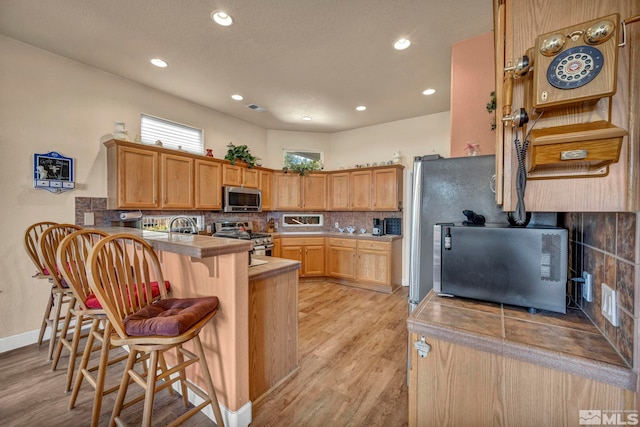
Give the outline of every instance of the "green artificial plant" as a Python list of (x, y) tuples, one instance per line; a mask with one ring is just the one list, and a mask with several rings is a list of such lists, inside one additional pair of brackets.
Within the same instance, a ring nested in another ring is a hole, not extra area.
[(224, 158), (227, 160), (229, 160), (232, 165), (236, 165), (236, 161), (241, 161), (247, 163), (249, 168), (253, 168), (259, 158), (252, 155), (249, 151), (247, 145), (235, 146), (231, 141), (227, 146), (228, 150)]

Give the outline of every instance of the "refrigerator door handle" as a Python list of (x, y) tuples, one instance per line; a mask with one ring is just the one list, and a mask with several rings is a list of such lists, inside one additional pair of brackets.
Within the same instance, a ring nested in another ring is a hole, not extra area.
[(410, 259), (410, 280), (409, 299), (412, 304), (417, 304), (419, 300), (420, 264), (420, 255), (421, 225), (420, 223), (421, 211), (422, 179), (423, 167), (421, 160), (414, 161), (413, 178), (413, 187), (411, 224)]

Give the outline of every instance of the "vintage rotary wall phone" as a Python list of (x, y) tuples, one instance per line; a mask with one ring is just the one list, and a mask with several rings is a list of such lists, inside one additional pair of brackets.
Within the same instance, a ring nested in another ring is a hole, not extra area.
[[(626, 45), (626, 25), (640, 20), (640, 15), (623, 21), (622, 26), (623, 41), (618, 46), (616, 33), (621, 21), (617, 13), (607, 16), (562, 29), (539, 35), (535, 41), (535, 47), (527, 50), (526, 54), (504, 68), (503, 93), (503, 123), (514, 127), (514, 142), (518, 165), (516, 177), (516, 191), (518, 199), (512, 222), (518, 225), (526, 225), (527, 220), (524, 202), (524, 194), (527, 177), (525, 163), (531, 132), (546, 109), (613, 96), (616, 91), (618, 48)], [(518, 129), (529, 123), (529, 115), (525, 108), (512, 109), (513, 82), (532, 75), (533, 85), (525, 84), (525, 100), (529, 97), (533, 114), (536, 118), (520, 142)], [(559, 160), (579, 160), (587, 158), (587, 150), (568, 150), (562, 152)], [(627, 132), (608, 124), (606, 128), (608, 138), (614, 133), (620, 140)], [(593, 125), (585, 124), (584, 131), (593, 130)], [(579, 131), (579, 125), (573, 125), (572, 132)]]

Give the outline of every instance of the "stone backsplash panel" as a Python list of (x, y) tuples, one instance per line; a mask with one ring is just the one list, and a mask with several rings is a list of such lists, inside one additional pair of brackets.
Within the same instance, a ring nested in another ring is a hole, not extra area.
[[(637, 213), (614, 212), (610, 213), (565, 213), (562, 217), (564, 225), (569, 231), (569, 268), (571, 277), (581, 277), (583, 270), (593, 274), (593, 302), (584, 301), (579, 291), (576, 302), (616, 349), (629, 365), (637, 369), (638, 361), (636, 335), (638, 327), (638, 305), (637, 296), (639, 292), (638, 279), (639, 268), (637, 243), (639, 222)], [(620, 326), (614, 328), (601, 313), (602, 299), (601, 288), (603, 282), (618, 292), (618, 297)]]

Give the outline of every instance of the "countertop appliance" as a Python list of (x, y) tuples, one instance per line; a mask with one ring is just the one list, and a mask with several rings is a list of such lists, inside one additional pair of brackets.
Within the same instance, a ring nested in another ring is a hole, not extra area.
[(257, 255), (272, 256), (274, 244), (271, 234), (266, 233), (252, 232), (250, 222), (245, 222), (226, 221), (224, 222), (219, 222), (214, 224), (215, 230), (213, 237), (220, 237), (250, 240), (253, 242), (253, 247), (252, 254)]
[(261, 190), (252, 188), (225, 186), (223, 189), (223, 208), (224, 212), (262, 212), (262, 201)]
[(566, 314), (566, 290), (568, 259), (568, 233), (566, 229), (546, 226), (516, 227), (502, 225), (472, 226), (445, 223), (434, 226), (433, 241), (433, 290), (441, 296), (458, 296), (525, 307), (532, 312), (542, 309)]
[(433, 287), (433, 232), (435, 224), (452, 221), (456, 222), (464, 220), (463, 210), (472, 210), (484, 216), (487, 223), (492, 223), (508, 225), (507, 216), (495, 202), (492, 184), (495, 171), (495, 156), (489, 155), (445, 159), (438, 155), (414, 157), (412, 206), (411, 221), (409, 310), (412, 311)]

